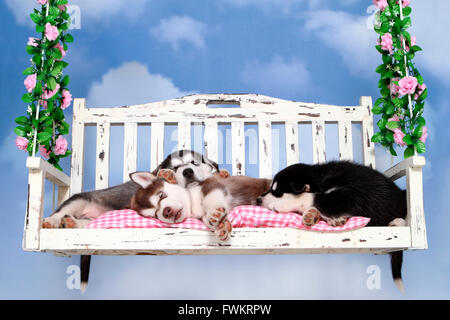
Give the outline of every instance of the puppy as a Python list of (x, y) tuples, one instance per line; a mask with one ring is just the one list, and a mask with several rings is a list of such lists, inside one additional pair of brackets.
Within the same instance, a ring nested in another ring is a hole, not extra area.
[[(43, 228), (83, 228), (93, 220), (108, 211), (122, 209), (129, 205), (132, 197), (138, 189), (139, 185), (132, 181), (131, 181), (109, 188), (94, 191), (78, 193), (72, 196), (61, 204), (52, 215), (44, 219), (43, 224)], [(155, 170), (155, 174), (161, 169), (169, 169), (174, 170), (178, 178), (177, 180), (183, 187), (189, 185), (198, 183), (220, 171), (217, 164), (198, 153), (190, 150), (182, 150), (171, 153)]]
[(154, 217), (164, 222), (173, 223), (179, 223), (188, 218), (200, 219), (208, 227), (213, 230), (220, 240), (229, 240), (232, 228), (227, 218), (227, 214), (235, 207), (241, 205), (255, 205), (258, 196), (268, 190), (271, 180), (267, 179), (260, 179), (243, 176), (232, 176), (224, 179), (219, 173), (201, 182), (196, 183), (183, 188), (179, 184), (175, 184), (177, 175), (174, 173), (170, 174), (167, 170), (159, 171), (158, 176), (145, 172), (137, 172), (130, 174), (130, 179), (141, 186), (131, 200), (131, 208), (144, 217)]
[[(334, 161), (328, 163), (315, 165), (297, 164), (289, 166), (275, 175), (271, 188), (258, 199), (259, 204), (273, 211), (284, 212), (296, 212), (303, 213), (303, 223), (307, 226), (311, 226), (318, 222), (322, 217), (329, 225), (336, 226), (344, 225), (349, 217), (356, 216), (362, 216), (370, 218), (369, 226), (404, 226), (407, 212), (406, 197), (406, 192), (397, 187), (392, 181), (379, 172), (368, 167), (346, 161)], [(402, 290), (401, 270), (402, 262), (402, 251), (391, 253), (392, 274), (396, 285)]]

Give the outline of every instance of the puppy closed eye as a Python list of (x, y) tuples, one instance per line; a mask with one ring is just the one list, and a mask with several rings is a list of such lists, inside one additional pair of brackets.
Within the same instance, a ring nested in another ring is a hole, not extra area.
[(161, 191), (158, 193), (158, 195), (160, 198), (160, 200), (162, 200), (166, 198), (167, 198), (167, 194), (165, 192)]

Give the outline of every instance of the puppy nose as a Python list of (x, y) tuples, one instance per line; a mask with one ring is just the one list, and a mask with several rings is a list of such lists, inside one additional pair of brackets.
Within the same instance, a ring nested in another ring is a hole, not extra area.
[(176, 211), (170, 207), (165, 207), (163, 210), (163, 215), (166, 219), (170, 219), (171, 218), (175, 215)]
[(262, 197), (258, 197), (256, 200), (256, 203), (259, 207), (262, 203)]
[(194, 174), (194, 171), (190, 168), (186, 168), (188, 169), (183, 170), (183, 176), (187, 178), (192, 178)]

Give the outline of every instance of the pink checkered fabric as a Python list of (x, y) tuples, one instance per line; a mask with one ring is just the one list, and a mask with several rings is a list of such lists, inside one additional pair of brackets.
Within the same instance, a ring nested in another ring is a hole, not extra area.
[[(303, 225), (301, 215), (294, 213), (277, 213), (262, 207), (254, 206), (240, 206), (233, 209), (228, 216), (233, 228), (240, 228), (249, 227), (253, 228), (282, 227), (286, 227), (319, 231), (345, 231), (363, 227), (367, 225), (370, 219), (363, 217), (351, 217), (344, 226), (332, 227), (322, 220), (312, 227), (307, 227)], [(107, 212), (89, 224), (86, 228), (93, 229), (132, 228), (178, 228), (204, 230), (208, 230), (201, 220), (193, 219), (187, 219), (181, 223), (174, 224), (166, 223), (154, 218), (146, 218), (139, 215), (136, 211), (127, 209), (123, 210), (118, 210)]]

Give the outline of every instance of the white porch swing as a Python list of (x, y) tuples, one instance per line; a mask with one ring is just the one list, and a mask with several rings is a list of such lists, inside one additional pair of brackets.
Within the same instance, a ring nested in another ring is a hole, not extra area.
[[(244, 129), (246, 124), (258, 124), (259, 177), (272, 178), (272, 157), (271, 128), (273, 123), (285, 124), (286, 162), (290, 165), (299, 162), (299, 124), (307, 123), (312, 125), (313, 163), (326, 162), (325, 139), (326, 123), (338, 123), (339, 159), (353, 160), (352, 124), (357, 123), (361, 125), (364, 164), (375, 169), (375, 151), (371, 138), (373, 131), (372, 101), (370, 97), (361, 97), (358, 106), (337, 106), (289, 101), (255, 94), (200, 94), (141, 105), (107, 108), (86, 108), (85, 99), (75, 99), (73, 112), (71, 173), (69, 177), (38, 157), (30, 157), (26, 160), (29, 171), (28, 195), (23, 242), (23, 249), (27, 251), (48, 252), (58, 255), (156, 255), (255, 254), (356, 253), (370, 253), (385, 254), (393, 251), (427, 249), (427, 242), (423, 203), (422, 178), (422, 168), (425, 164), (425, 157), (414, 155), (385, 171), (385, 175), (394, 181), (406, 175), (407, 203), (407, 227), (369, 227), (343, 232), (320, 232), (287, 228), (235, 228), (229, 241), (223, 243), (207, 231), (178, 229), (42, 229), (45, 179), (58, 187), (57, 205), (82, 190), (84, 165), (85, 127), (97, 126), (95, 188), (100, 189), (109, 187), (110, 125), (124, 126), (124, 148), (123, 181), (128, 181), (129, 173), (137, 170), (138, 125), (151, 125), (151, 157), (150, 170), (154, 169), (164, 158), (164, 138), (165, 124), (178, 124), (178, 149), (190, 149), (192, 123), (204, 125), (204, 148), (206, 157), (218, 162), (218, 127), (222, 124), (231, 124), (232, 152), (232, 175), (245, 174), (245, 142)], [(209, 108), (210, 104), (235, 104), (240, 108)]]

